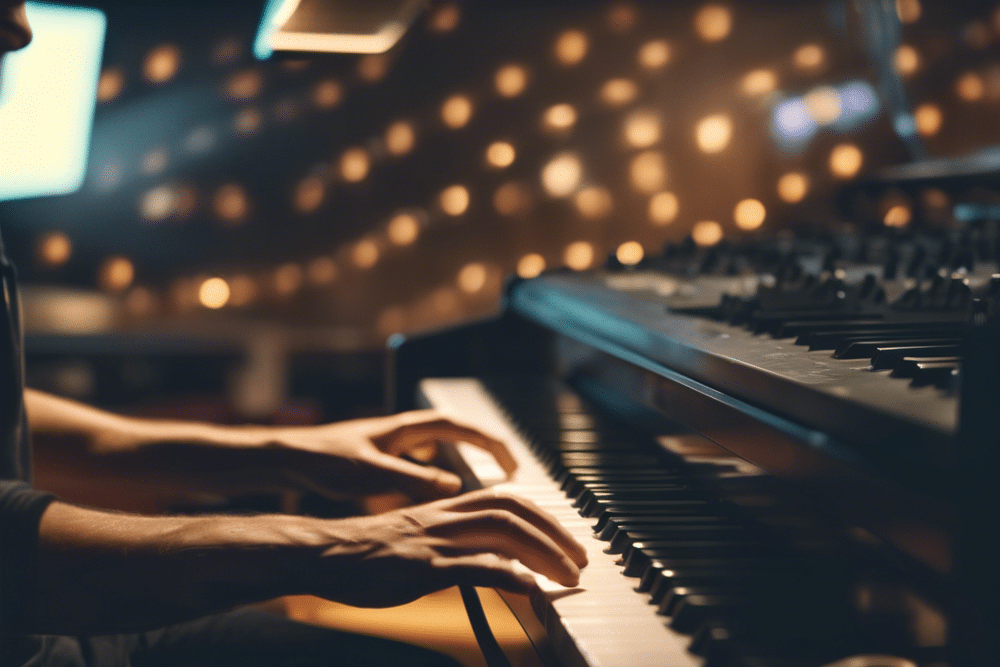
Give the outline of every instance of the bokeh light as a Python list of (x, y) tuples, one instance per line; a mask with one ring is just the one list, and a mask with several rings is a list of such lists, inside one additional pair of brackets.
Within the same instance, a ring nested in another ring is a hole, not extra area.
[(494, 83), (497, 93), (503, 97), (508, 98), (516, 97), (523, 93), (527, 86), (528, 82), (528, 72), (523, 66), (514, 64), (509, 64), (499, 68), (495, 74)]
[(656, 70), (665, 66), (670, 62), (671, 56), (671, 49), (669, 43), (665, 40), (651, 40), (642, 45), (638, 51), (637, 58), (639, 65), (643, 68), (649, 70)]
[(793, 62), (796, 67), (803, 70), (811, 70), (816, 69), (823, 65), (825, 58), (825, 53), (823, 49), (820, 45), (811, 43), (800, 46), (793, 54)]
[(916, 22), (920, 18), (922, 11), (920, 0), (896, 0), (896, 7), (897, 15), (902, 23), (911, 23)]
[(719, 4), (706, 4), (697, 11), (694, 16), (694, 25), (697, 35), (706, 42), (715, 42), (723, 40), (730, 34), (732, 27), (732, 13), (726, 6)]
[(835, 88), (828, 86), (821, 86), (811, 91), (804, 96), (804, 101), (812, 119), (820, 125), (829, 125), (837, 121), (843, 111), (843, 105), (840, 94)]
[(791, 172), (783, 175), (779, 178), (777, 185), (777, 192), (780, 198), (787, 203), (797, 203), (803, 200), (807, 194), (809, 189), (809, 178), (805, 174), (798, 172)]
[(407, 154), (413, 150), (416, 142), (416, 133), (412, 123), (404, 120), (393, 122), (386, 130), (385, 135), (385, 142), (386, 150), (391, 154), (397, 156), (402, 156)]
[(222, 186), (217, 190), (213, 199), (213, 209), (218, 217), (225, 222), (236, 223), (243, 221), (249, 214), (249, 201), (245, 192), (242, 187), (236, 184), (227, 184)]
[(923, 136), (932, 136), (938, 133), (943, 123), (943, 114), (941, 110), (936, 104), (926, 103), (917, 107), (914, 112), (914, 118), (918, 132)]
[(263, 87), (263, 78), (260, 72), (256, 69), (247, 69), (236, 73), (229, 77), (225, 84), (224, 91), (227, 97), (234, 100), (247, 100), (255, 97), (260, 94)]
[(516, 151), (511, 143), (504, 141), (497, 141), (490, 144), (486, 151), (486, 162), (491, 166), (497, 168), (505, 168), (510, 166), (516, 160)]
[(217, 277), (213, 277), (207, 279), (202, 282), (199, 288), (198, 295), (199, 301), (203, 307), (210, 309), (220, 309), (227, 305), (231, 295), (231, 291), (228, 283), (223, 278)]
[(905, 77), (913, 74), (920, 68), (920, 53), (912, 46), (903, 44), (896, 50), (894, 66), (896, 70), (900, 75)]
[(968, 102), (980, 101), (984, 97), (985, 91), (985, 84), (981, 76), (973, 72), (966, 72), (957, 79), (955, 86), (956, 93), (961, 100)]
[(637, 191), (645, 193), (653, 193), (663, 188), (668, 179), (668, 171), (666, 161), (662, 153), (658, 151), (645, 151), (635, 156), (630, 163), (629, 174), (632, 185)]
[(97, 93), (97, 101), (103, 103), (109, 102), (117, 98), (121, 93), (124, 87), (124, 76), (120, 68), (114, 67), (109, 67), (102, 71), (98, 82)]
[(623, 127), (623, 134), (626, 144), (634, 148), (647, 148), (659, 142), (661, 138), (661, 120), (659, 115), (652, 111), (646, 110), (641, 110), (632, 113), (626, 118)]
[(69, 237), (65, 233), (59, 232), (50, 232), (41, 237), (37, 247), (37, 255), (41, 264), (48, 267), (57, 267), (66, 263), (70, 258), (72, 254), (72, 243)]
[(692, 230), (691, 235), (696, 244), (703, 246), (709, 246), (717, 244), (723, 237), (723, 231), (722, 227), (718, 222), (712, 221), (699, 221), (694, 226)]
[(135, 277), (135, 268), (132, 262), (128, 258), (121, 256), (114, 256), (106, 260), (101, 266), (98, 273), (98, 284), (104, 289), (111, 292), (122, 292), (131, 285)]
[(494, 209), (502, 216), (514, 216), (523, 215), (531, 211), (534, 203), (532, 193), (527, 185), (513, 180), (498, 187), (494, 193), (493, 202)]
[(341, 176), (345, 181), (352, 183), (358, 183), (364, 180), (368, 175), (371, 166), (369, 154), (366, 149), (359, 147), (353, 147), (344, 151), (339, 162), (339, 168)]
[(581, 62), (586, 56), (589, 49), (589, 40), (586, 34), (582, 31), (573, 29), (574, 30), (568, 30), (559, 35), (555, 43), (554, 50), (556, 58), (561, 64), (569, 66), (575, 65)]
[(256, 299), (258, 292), (258, 285), (251, 277), (244, 274), (237, 274), (229, 279), (230, 294), (229, 305), (236, 307), (241, 307), (249, 305)]
[(311, 260), (307, 266), (306, 272), (310, 283), (316, 286), (324, 286), (332, 283), (339, 277), (339, 270), (337, 265), (333, 258), (328, 256), (322, 256)]
[(595, 253), (594, 249), (591, 243), (584, 241), (578, 241), (568, 245), (564, 252), (564, 262), (569, 268), (579, 271), (586, 270), (593, 264)]
[(428, 22), (428, 26), (433, 32), (440, 33), (445, 33), (453, 31), (457, 28), (461, 20), (461, 13), (459, 7), (456, 3), (449, 3), (439, 6), (430, 16)]
[(582, 189), (575, 195), (574, 200), (577, 209), (584, 218), (593, 219), (597, 219), (605, 217), (610, 214), (614, 206), (614, 201), (611, 192), (606, 188), (598, 186), (589, 186)]
[(159, 222), (166, 219), (176, 211), (178, 201), (176, 189), (168, 185), (161, 185), (147, 191), (140, 200), (139, 211), (142, 218), (151, 222)]
[(635, 241), (627, 241), (618, 246), (615, 252), (616, 259), (622, 264), (628, 266), (633, 266), (638, 264), (644, 259), (645, 251), (642, 245)]
[(260, 130), (263, 124), (263, 115), (258, 109), (252, 107), (241, 110), (234, 119), (233, 126), (234, 130), (238, 135), (247, 136), (255, 134)]
[(412, 244), (417, 240), (420, 230), (420, 224), (417, 218), (413, 214), (407, 213), (399, 213), (392, 218), (389, 223), (387, 229), (387, 235), (390, 241), (396, 245), (403, 246)]
[(360, 58), (357, 63), (357, 69), (358, 77), (363, 81), (370, 84), (378, 83), (384, 79), (388, 73), (391, 65), (392, 64), (387, 54), (367, 54)]
[(766, 209), (762, 202), (756, 199), (749, 198), (738, 202), (734, 208), (733, 215), (734, 221), (739, 228), (748, 231), (758, 229), (764, 222), (766, 218)]
[(831, 152), (829, 160), (830, 171), (835, 177), (844, 179), (853, 177), (859, 172), (863, 164), (863, 153), (856, 145), (848, 143), (844, 143), (836, 145)]
[(677, 196), (672, 192), (665, 191), (657, 193), (650, 198), (648, 206), (648, 214), (651, 222), (658, 226), (665, 226), (670, 224), (676, 219), (679, 212), (679, 201)]
[(323, 180), (314, 176), (310, 176), (301, 181), (296, 187), (294, 197), (294, 207), (297, 212), (305, 214), (313, 212), (319, 208), (323, 201), (325, 196), (325, 186)]
[(539, 253), (528, 253), (519, 259), (516, 270), (518, 276), (522, 278), (533, 278), (538, 276), (545, 270), (546, 264), (545, 260)]
[(583, 174), (583, 168), (579, 158), (575, 153), (566, 152), (555, 156), (543, 167), (541, 174), (541, 182), (546, 191), (553, 197), (565, 197), (573, 193), (579, 185)]
[(544, 113), (542, 121), (544, 127), (551, 131), (562, 131), (570, 128), (577, 122), (577, 113), (575, 109), (572, 105), (565, 103), (561, 103), (549, 107)]
[(764, 95), (773, 92), (777, 87), (778, 80), (774, 71), (767, 69), (757, 69), (749, 72), (742, 78), (740, 85), (742, 92), (748, 95)]
[(280, 296), (287, 297), (292, 295), (300, 290), (304, 282), (304, 273), (301, 267), (292, 261), (281, 265), (275, 271), (273, 277), (273, 284), (275, 292)]
[(369, 269), (375, 266), (380, 259), (381, 253), (377, 244), (372, 239), (364, 239), (355, 244), (351, 252), (351, 260), (356, 267), (363, 269)]
[(143, 66), (143, 73), (146, 80), (154, 84), (162, 84), (173, 78), (179, 69), (181, 62), (181, 50), (176, 46), (169, 43), (156, 47), (147, 54)]
[(467, 125), (470, 121), (472, 117), (474, 109), (471, 99), (464, 95), (458, 94), (450, 97), (442, 104), (441, 111), (441, 117), (446, 126), (453, 129), (459, 129)]
[(899, 228), (904, 227), (909, 224), (912, 218), (912, 212), (909, 206), (902, 204), (897, 204), (890, 207), (886, 212), (882, 220), (886, 226)]
[(166, 149), (162, 147), (158, 147), (149, 151), (143, 156), (141, 168), (143, 172), (148, 175), (156, 175), (162, 172), (167, 166), (169, 155)]
[(718, 153), (724, 150), (729, 144), (733, 132), (732, 122), (729, 116), (724, 114), (714, 114), (704, 118), (697, 123), (695, 134), (696, 143), (701, 151), (708, 154)]
[(467, 294), (473, 294), (482, 290), (486, 283), (488, 275), (486, 267), (481, 263), (476, 262), (465, 265), (459, 272), (457, 278), (457, 283), (460, 290)]
[(343, 98), (343, 87), (338, 81), (330, 79), (319, 81), (314, 87), (312, 96), (314, 105), (321, 109), (330, 109), (339, 105)]
[(471, 200), (470, 192), (465, 186), (457, 184), (448, 187), (443, 190), (439, 197), (439, 201), (441, 208), (447, 215), (455, 217), (461, 216), (468, 210)]
[(610, 106), (621, 106), (626, 105), (635, 100), (638, 95), (638, 87), (635, 82), (629, 79), (619, 78), (610, 79), (604, 83), (600, 90), (599, 97), (606, 104)]

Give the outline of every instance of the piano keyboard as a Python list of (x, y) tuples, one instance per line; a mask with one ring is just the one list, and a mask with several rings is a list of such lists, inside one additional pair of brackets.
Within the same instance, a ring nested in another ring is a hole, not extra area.
[[(509, 481), (490, 456), (463, 442), (450, 449), (454, 465), (471, 486), (495, 486), (528, 498), (557, 517), (587, 549), (590, 562), (577, 589), (566, 589), (546, 580), (531, 603), (561, 664), (574, 667), (770, 667), (835, 665), (839, 667), (914, 667), (911, 661), (884, 655), (866, 655), (864, 640), (840, 640), (836, 627), (825, 627), (821, 621), (796, 622), (797, 609), (776, 610), (773, 604), (751, 602), (751, 609), (776, 612), (773, 619), (755, 620), (744, 615), (749, 597), (785, 578), (807, 587), (817, 583), (816, 567), (831, 567), (830, 561), (805, 561), (765, 536), (757, 522), (745, 520), (728, 502), (715, 499), (679, 467), (679, 460), (647, 437), (595, 413), (571, 392), (530, 385), (487, 386), (475, 379), (426, 379), (419, 385), (422, 404), (469, 422), (506, 441), (520, 467)], [(773, 632), (776, 622), (798, 627), (801, 637), (771, 637), (771, 647), (758, 635)], [(741, 461), (715, 458), (714, 466), (740, 472)], [(774, 598), (804, 602), (808, 597), (782, 589)], [(839, 616), (830, 611), (831, 624), (837, 626)]]

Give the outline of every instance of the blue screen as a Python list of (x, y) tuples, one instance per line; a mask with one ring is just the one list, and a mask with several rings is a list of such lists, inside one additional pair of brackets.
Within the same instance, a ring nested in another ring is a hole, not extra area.
[(35, 37), (26, 49), (5, 56), (0, 77), (0, 201), (47, 195), (67, 194), (79, 188), (83, 181), (86, 168), (106, 26), (106, 16), (99, 10), (43, 3), (27, 2), (27, 14)]

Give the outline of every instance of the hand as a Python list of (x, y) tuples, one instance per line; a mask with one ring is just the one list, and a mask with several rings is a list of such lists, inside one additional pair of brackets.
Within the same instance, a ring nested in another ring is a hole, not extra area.
[(302, 591), (355, 606), (378, 607), (401, 605), (435, 591), (459, 584), (493, 587), (527, 594), (536, 586), (532, 575), (515, 570), (513, 559), (565, 586), (576, 586), (579, 581), (580, 569), (587, 564), (586, 550), (551, 516), (529, 501), (504, 492), (486, 490), (377, 515), (325, 522), (329, 532), (315, 559), (301, 571), (305, 578), (298, 584)]
[(400, 491), (419, 499), (433, 499), (455, 495), (461, 488), (461, 480), (455, 475), (435, 467), (421, 465), (399, 458), (442, 440), (468, 442), (490, 452), (509, 476), (518, 466), (503, 443), (468, 424), (460, 423), (433, 410), (407, 412), (385, 417), (352, 420), (323, 426), (270, 429), (266, 433), (271, 446), (278, 452), (282, 478), (292, 485), (335, 497), (350, 497)]

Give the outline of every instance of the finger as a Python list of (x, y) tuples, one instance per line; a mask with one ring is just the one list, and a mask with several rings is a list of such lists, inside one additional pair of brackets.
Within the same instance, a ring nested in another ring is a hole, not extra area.
[(376, 452), (366, 459), (367, 464), (377, 469), (387, 482), (386, 487), (400, 490), (416, 498), (425, 500), (445, 498), (453, 496), (461, 491), (462, 481), (457, 475), (432, 466), (422, 466), (387, 454)]
[(512, 562), (501, 558), (494, 554), (476, 554), (476, 555), (453, 557), (440, 557), (433, 559), (431, 564), (445, 581), (445, 585), (467, 585), (483, 587), (498, 588), (518, 593), (529, 593), (537, 587), (537, 582), (531, 573), (517, 571)]
[(429, 535), (449, 538), (454, 546), (499, 554), (509, 559), (517, 559), (530, 568), (565, 586), (575, 586), (579, 581), (580, 569), (556, 542), (530, 523), (511, 513), (498, 510), (453, 514), (451, 520), (429, 526), (426, 530)]
[(460, 423), (445, 417), (433, 410), (404, 413), (399, 416), (400, 425), (389, 434), (378, 439), (385, 439), (386, 444), (385, 451), (398, 455), (429, 441), (438, 440), (461, 442), (467, 442), (483, 449), (493, 455), (503, 470), (510, 476), (517, 468), (517, 462), (504, 443), (472, 426)]
[(497, 509), (510, 512), (530, 523), (554, 540), (573, 560), (580, 569), (589, 563), (585, 547), (581, 544), (559, 523), (558, 519), (529, 500), (509, 493), (486, 489), (461, 496), (448, 502), (448, 509), (454, 511), (479, 511)]

